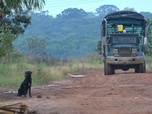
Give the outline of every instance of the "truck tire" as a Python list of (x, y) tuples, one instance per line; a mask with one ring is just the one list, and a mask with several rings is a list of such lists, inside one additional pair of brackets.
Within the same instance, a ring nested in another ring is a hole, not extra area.
[(145, 63), (146, 62), (142, 63), (136, 66), (135, 71), (135, 73), (146, 73), (146, 67)]
[(139, 72), (142, 73), (146, 73), (146, 68), (145, 63), (141, 63), (143, 64), (139, 64)]
[(104, 63), (104, 75), (109, 75), (114, 74), (114, 70), (112, 73), (112, 66), (109, 64), (105, 62)]
[(146, 64), (144, 62), (144, 72), (142, 73), (146, 73)]
[(112, 74), (115, 74), (115, 68), (116, 67), (112, 66), (111, 67)]
[(104, 75), (107, 75), (106, 66), (104, 62)]
[(135, 73), (139, 73), (139, 66), (138, 64), (135, 68)]

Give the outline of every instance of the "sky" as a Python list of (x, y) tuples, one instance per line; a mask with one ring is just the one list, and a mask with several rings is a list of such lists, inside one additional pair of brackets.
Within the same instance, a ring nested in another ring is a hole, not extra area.
[(95, 12), (96, 8), (98, 8), (103, 5), (114, 5), (118, 7), (120, 11), (121, 10), (122, 10), (126, 7), (133, 8), (138, 12), (144, 11), (145, 12), (151, 12), (152, 14), (152, 0), (46, 0), (46, 3), (43, 9), (44, 11), (48, 10), (50, 15), (52, 15), (54, 17), (58, 14), (59, 14), (64, 10), (68, 8), (76, 8), (81, 9), (81, 7), (84, 11), (89, 12)]

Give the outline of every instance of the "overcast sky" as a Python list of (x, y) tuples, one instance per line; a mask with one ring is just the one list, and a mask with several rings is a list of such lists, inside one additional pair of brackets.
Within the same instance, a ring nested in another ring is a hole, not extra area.
[(152, 0), (46, 0), (46, 5), (45, 5), (43, 10), (48, 10), (50, 15), (55, 16), (58, 14), (60, 14), (64, 9), (71, 8), (76, 8), (80, 9), (81, 8), (87, 12), (95, 12), (95, 9), (98, 8), (103, 5), (113, 5), (117, 6), (120, 10), (122, 10), (126, 7), (133, 8), (138, 12), (144, 11), (147, 12), (152, 12)]

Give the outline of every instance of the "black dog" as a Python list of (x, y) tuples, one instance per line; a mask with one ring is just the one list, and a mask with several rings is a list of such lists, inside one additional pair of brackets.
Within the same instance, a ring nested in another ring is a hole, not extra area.
[(31, 95), (31, 91), (32, 77), (31, 79), (32, 72), (30, 71), (26, 71), (25, 74), (25, 78), (23, 82), (21, 84), (20, 88), (18, 90), (18, 96), (20, 96), (24, 95), (26, 98), (26, 95), (28, 92), (29, 89), (29, 97), (33, 97)]

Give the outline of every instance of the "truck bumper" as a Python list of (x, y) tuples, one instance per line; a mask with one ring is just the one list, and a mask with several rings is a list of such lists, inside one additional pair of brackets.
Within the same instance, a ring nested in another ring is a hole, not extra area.
[(145, 59), (144, 61), (144, 57), (116, 57), (110, 56), (108, 57), (107, 57), (106, 61), (108, 64), (119, 65), (132, 65), (144, 63)]

